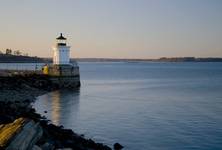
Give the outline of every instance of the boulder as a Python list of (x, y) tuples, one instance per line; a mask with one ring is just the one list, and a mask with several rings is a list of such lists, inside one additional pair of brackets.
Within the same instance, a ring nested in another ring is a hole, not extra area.
[(118, 143), (115, 143), (113, 147), (114, 147), (114, 150), (120, 150), (124, 148), (123, 146)]
[(39, 123), (35, 123), (33, 120), (23, 119), (25, 118), (20, 118), (18, 119), (25, 120), (26, 120), (25, 124), (22, 127), (22, 128), (19, 133), (16, 134), (10, 142), (6, 148), (6, 150), (29, 150), (33, 148), (33, 147), (40, 138), (42, 137), (43, 131)]
[(54, 145), (49, 143), (46, 143), (42, 145), (41, 148), (43, 150), (53, 150), (54, 149)]
[(20, 132), (22, 127), (26, 121), (24, 118), (19, 118), (20, 119), (16, 119), (14, 122), (6, 124), (1, 124), (0, 127), (0, 146), (1, 148), (6, 147), (12, 138), (19, 132)]
[(42, 150), (39, 146), (35, 145), (34, 145), (31, 150)]

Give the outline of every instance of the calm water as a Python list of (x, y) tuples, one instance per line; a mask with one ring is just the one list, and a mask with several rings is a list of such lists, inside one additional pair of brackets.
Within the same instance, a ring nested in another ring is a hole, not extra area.
[[(79, 134), (83, 134), (87, 137), (112, 146), (113, 143), (118, 142), (125, 146), (125, 150), (183, 150), (192, 149), (211, 150), (222, 149), (222, 63), (91, 63), (79, 63), (81, 74), (81, 81), (82, 85), (79, 91), (56, 91), (39, 97), (34, 106), (38, 111), (50, 119), (56, 124), (72, 129)], [(43, 113), (47, 110), (47, 114)]]

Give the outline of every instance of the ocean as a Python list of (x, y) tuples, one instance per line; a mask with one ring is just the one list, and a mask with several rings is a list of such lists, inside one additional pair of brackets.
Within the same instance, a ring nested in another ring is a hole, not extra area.
[(80, 62), (81, 89), (77, 90), (65, 90), (55, 91), (38, 97), (33, 106), (40, 113), (50, 119), (52, 123), (72, 129), (77, 133), (82, 134), (87, 138), (91, 138), (97, 142), (101, 142), (110, 146), (117, 142), (124, 146), (126, 150), (203, 150), (216, 150), (222, 149), (222, 63), (206, 63), (188, 62), (174, 63), (140, 62)]

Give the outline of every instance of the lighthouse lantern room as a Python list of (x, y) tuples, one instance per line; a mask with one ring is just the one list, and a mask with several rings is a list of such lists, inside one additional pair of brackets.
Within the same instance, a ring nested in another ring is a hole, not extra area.
[(59, 37), (56, 38), (57, 42), (55, 46), (53, 48), (53, 64), (60, 65), (65, 65), (70, 63), (70, 46), (67, 46), (66, 41), (67, 43), (66, 39), (67, 40), (62, 34), (62, 32)]

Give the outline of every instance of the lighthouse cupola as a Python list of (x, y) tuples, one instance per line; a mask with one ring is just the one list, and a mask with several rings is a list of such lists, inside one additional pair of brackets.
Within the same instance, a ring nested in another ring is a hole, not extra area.
[(57, 42), (58, 43), (56, 44), (62, 46), (60, 45), (65, 46), (66, 46), (66, 39), (67, 38), (63, 37), (62, 33), (60, 33), (60, 36), (56, 38)]
[(70, 62), (70, 46), (67, 46), (67, 40), (62, 34), (62, 32), (59, 37), (56, 38), (57, 41), (56, 44), (53, 48), (53, 64), (62, 65), (69, 64)]

